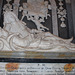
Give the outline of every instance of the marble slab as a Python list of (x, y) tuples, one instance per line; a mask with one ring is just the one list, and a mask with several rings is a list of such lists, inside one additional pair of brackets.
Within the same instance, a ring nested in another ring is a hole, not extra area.
[(75, 57), (75, 52), (45, 52), (47, 53), (43, 52), (33, 52), (27, 51), (23, 52), (19, 51), (18, 52), (14, 51), (16, 52), (12, 51), (5, 51), (7, 52), (3, 51), (0, 51), (0, 58), (21, 58), (34, 59), (74, 59)]
[(75, 64), (69, 63), (71, 64), (66, 63), (62, 64), (61, 62), (60, 64), (56, 63), (55, 64), (53, 63), (0, 63), (0, 75), (75, 75)]

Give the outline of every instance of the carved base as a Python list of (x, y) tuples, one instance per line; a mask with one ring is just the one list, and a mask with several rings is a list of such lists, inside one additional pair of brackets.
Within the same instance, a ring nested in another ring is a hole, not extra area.
[(18, 51), (20, 52), (15, 52), (9, 51), (11, 52), (8, 51), (4, 52), (6, 51), (1, 51), (0, 54), (0, 58), (21, 58), (34, 59), (74, 59), (75, 57), (75, 52), (45, 52), (47, 53), (43, 52), (29, 52), (31, 51), (27, 52), (29, 51), (24, 52)]

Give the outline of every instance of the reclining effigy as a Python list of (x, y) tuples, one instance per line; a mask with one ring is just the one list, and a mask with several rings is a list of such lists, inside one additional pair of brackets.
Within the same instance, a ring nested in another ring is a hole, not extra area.
[(72, 39), (73, 38), (66, 40), (68, 39), (63, 39), (58, 37), (54, 35), (49, 32), (44, 32), (39, 30), (33, 29), (29, 29), (24, 22), (19, 20), (15, 14), (11, 11), (8, 11), (4, 12), (4, 25), (3, 30), (1, 27), (0, 30), (0, 50), (3, 51), (33, 51), (46, 52), (50, 52), (54, 51), (52, 52), (56, 51), (60, 52), (65, 51), (74, 51), (75, 49), (75, 44), (71, 43)]

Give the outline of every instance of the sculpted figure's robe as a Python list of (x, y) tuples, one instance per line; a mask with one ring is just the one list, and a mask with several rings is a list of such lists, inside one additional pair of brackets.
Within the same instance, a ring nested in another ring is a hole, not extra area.
[(4, 15), (4, 29), (11, 33), (21, 33), (22, 37), (25, 37), (30, 33), (26, 30), (24, 29), (26, 29), (25, 26), (26, 28), (25, 23), (21, 22), (13, 12), (9, 11), (10, 12), (5, 12)]

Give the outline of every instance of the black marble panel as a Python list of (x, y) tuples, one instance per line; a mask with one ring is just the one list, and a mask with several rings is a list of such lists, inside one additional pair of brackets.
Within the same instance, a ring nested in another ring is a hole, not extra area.
[(74, 32), (73, 28), (73, 24), (72, 13), (71, 3), (66, 3), (67, 15), (68, 22), (69, 30), (69, 36), (70, 38), (73, 37)]
[[(68, 19), (66, 17), (65, 20), (66, 27), (62, 27), (60, 26), (61, 22), (60, 18), (58, 18), (58, 27), (59, 35), (61, 38), (65, 38), (68, 39), (69, 37), (69, 32), (68, 23)], [(66, 5), (65, 0), (61, 1), (63, 2), (63, 8), (67, 10), (66, 7)], [(57, 5), (57, 10), (60, 6), (59, 5), (59, 0), (55, 0)]]
[(6, 62), (15, 63), (13, 62), (18, 63), (75, 63), (75, 59), (31, 59), (19, 58), (10, 58), (12, 59), (8, 58), (2, 58), (1, 57), (0, 62)]
[(74, 34), (74, 38), (73, 42), (75, 43), (75, 0), (71, 0), (72, 11), (73, 23)]
[(3, 19), (2, 12), (3, 0), (0, 0), (0, 26), (3, 27)]

